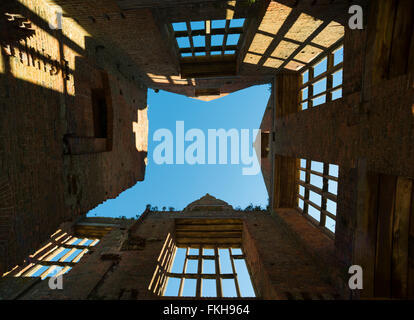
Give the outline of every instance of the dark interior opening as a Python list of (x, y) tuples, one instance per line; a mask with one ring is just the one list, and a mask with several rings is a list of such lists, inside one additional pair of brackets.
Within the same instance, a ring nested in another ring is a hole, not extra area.
[(108, 119), (107, 118), (107, 106), (104, 91), (103, 89), (92, 89), (92, 104), (93, 110), (94, 132), (94, 136), (97, 138), (107, 138), (108, 129), (107, 126)]

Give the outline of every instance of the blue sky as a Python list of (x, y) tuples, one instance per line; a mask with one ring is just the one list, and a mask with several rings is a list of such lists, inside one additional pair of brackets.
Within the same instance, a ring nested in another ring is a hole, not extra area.
[[(185, 132), (193, 128), (201, 129), (207, 138), (207, 129), (258, 129), (260, 125), (270, 94), (270, 84), (252, 87), (232, 93), (227, 96), (208, 102), (203, 101), (164, 91), (157, 93), (150, 89), (148, 91), (148, 116), (149, 120), (148, 157), (148, 164), (146, 169), (145, 180), (120, 194), (116, 199), (108, 200), (89, 212), (88, 216), (95, 216), (115, 217), (124, 216), (128, 218), (141, 214), (145, 209), (146, 204), (157, 205), (160, 211), (164, 207), (173, 207), (177, 210), (183, 209), (186, 205), (208, 193), (229, 203), (234, 207), (240, 207), (244, 208), (251, 203), (267, 207), (268, 197), (261, 172), (257, 175), (242, 175), (243, 164), (212, 165), (188, 164), (156, 165), (153, 160), (153, 149), (161, 142), (153, 141), (154, 132), (158, 129), (163, 128), (169, 129), (175, 136), (176, 121), (184, 121)], [(186, 148), (192, 142), (186, 142)]]

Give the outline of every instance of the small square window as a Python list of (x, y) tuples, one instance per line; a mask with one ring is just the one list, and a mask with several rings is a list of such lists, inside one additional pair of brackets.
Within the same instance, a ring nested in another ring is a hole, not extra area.
[(342, 84), (343, 74), (343, 72), (341, 68), (340, 70), (332, 74), (332, 86), (333, 88), (338, 86)]
[(194, 37), (193, 38), (193, 43), (195, 47), (204, 47), (205, 45), (205, 36), (196, 36)]
[(320, 207), (321, 207), (321, 203), (322, 199), (321, 195), (318, 194), (312, 191), (309, 191), (309, 200), (315, 204), (316, 205)]
[(324, 78), (323, 79), (313, 84), (313, 95), (316, 95), (325, 91), (326, 91), (327, 87), (327, 80), (328, 79)]
[(179, 22), (177, 23), (172, 23), (173, 30), (176, 31), (187, 31), (187, 27), (185, 22)]
[(305, 171), (302, 171), (301, 169), (300, 174), (300, 180), (304, 182), (305, 182), (306, 176), (306, 175)]
[(337, 191), (338, 185), (336, 181), (330, 180), (328, 182), (328, 191), (333, 194), (336, 195), (337, 195)]
[(323, 178), (317, 175), (313, 174), (311, 174), (310, 177), (310, 184), (311, 184), (321, 189), (323, 188)]
[(215, 254), (215, 253), (214, 249), (203, 249), (203, 255), (214, 256)]
[(189, 38), (187, 37), (178, 37), (180, 38), (176, 38), (177, 42), (179, 48), (189, 48), (190, 46)]
[(308, 87), (305, 88), (301, 90), (302, 94), (302, 100), (306, 100), (308, 97)]
[(334, 177), (338, 177), (339, 168), (338, 165), (330, 164), (329, 165), (329, 175)]
[(189, 251), (189, 255), (198, 255), (199, 253), (199, 249), (195, 248), (190, 248)]
[(227, 50), (223, 53), (230, 55), (231, 54), (235, 54), (235, 50)]
[(334, 54), (334, 66), (338, 65), (339, 63), (343, 62), (343, 45), (342, 47), (335, 51)]
[(324, 169), (324, 164), (321, 162), (315, 161), (311, 161), (311, 170), (314, 171), (321, 173), (323, 173)]
[(212, 35), (211, 40), (211, 45), (214, 46), (222, 46), (223, 42), (223, 40), (224, 36), (222, 35)]
[(326, 207), (328, 212), (332, 213), (330, 214), (336, 215), (336, 212), (337, 206), (336, 202), (333, 201), (329, 199), (327, 199), (327, 205)]
[(304, 84), (308, 82), (309, 78), (309, 71), (306, 71), (302, 73), (302, 83)]
[(193, 30), (204, 30), (204, 26), (205, 22), (203, 21), (191, 21), (190, 23), (192, 31)]
[(225, 28), (226, 20), (212, 20), (212, 28), (216, 29), (221, 28)]
[(304, 168), (305, 170), (306, 166), (306, 159), (300, 159), (300, 164), (301, 168)]
[(333, 91), (331, 94), (331, 100), (335, 100), (341, 98), (342, 96), (342, 89), (340, 89)]
[(202, 272), (204, 274), (214, 274), (216, 273), (215, 262), (214, 260), (207, 259), (203, 259)]
[(242, 255), (243, 253), (241, 249), (239, 248), (233, 248), (231, 249), (232, 255)]
[(335, 220), (331, 219), (330, 217), (326, 217), (325, 226), (327, 229), (334, 233), (335, 233), (335, 227), (336, 223)]
[(321, 104), (324, 104), (326, 101), (326, 95), (323, 95), (319, 97), (312, 100), (313, 104), (313, 106), (317, 106)]
[(313, 206), (311, 205), (309, 205), (308, 208), (308, 214), (317, 221), (319, 222), (320, 220), (320, 211)]
[(325, 58), (313, 67), (314, 69), (314, 77), (316, 77), (323, 73), (327, 71), (327, 58)]
[(170, 277), (168, 280), (164, 296), (178, 296), (178, 293), (181, 280), (180, 278), (176, 278)]
[(241, 18), (237, 19), (232, 19), (230, 22), (230, 28), (232, 28), (243, 27), (245, 20), (245, 18)]
[(232, 45), (237, 45), (240, 38), (240, 34), (230, 34), (227, 36), (227, 40), (226, 44), (227, 46)]
[(217, 297), (216, 284), (216, 280), (214, 279), (202, 279), (202, 297)]
[(303, 102), (302, 105), (302, 110), (304, 110), (308, 109), (308, 102)]
[(234, 279), (222, 279), (222, 285), (223, 297), (237, 297), (237, 293)]
[(187, 261), (186, 272), (188, 274), (196, 274), (198, 271), (198, 260), (190, 259)]
[(196, 290), (197, 280), (195, 279), (185, 279), (184, 282), (182, 297), (195, 297), (196, 295)]

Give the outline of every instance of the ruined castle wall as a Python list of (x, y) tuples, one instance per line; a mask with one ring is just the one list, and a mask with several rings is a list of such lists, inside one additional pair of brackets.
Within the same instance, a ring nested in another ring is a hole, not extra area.
[[(23, 15), (23, 21), (30, 20), (30, 31), (18, 41), (2, 40), (0, 58), (0, 182), (2, 200), (0, 207), (2, 214), (0, 221), (0, 273), (20, 263), (54, 232), (62, 221), (66, 221), (86, 212), (105, 200), (114, 197), (144, 178), (147, 135), (138, 138), (142, 150), (137, 150), (134, 129), (139, 130), (146, 127), (146, 88), (134, 79), (134, 66), (127, 70), (118, 66), (122, 56), (115, 58), (109, 47), (96, 41), (72, 19), (62, 18), (62, 30), (51, 30), (49, 22), (57, 26), (55, 10), (43, 1), (22, 0), (2, 6), (2, 19), (5, 12)], [(91, 89), (104, 89), (107, 106), (111, 108), (110, 127), (110, 148), (94, 137), (94, 120)], [(83, 154), (69, 154), (64, 139), (68, 136), (83, 137), (89, 144)], [(7, 34), (15, 32), (10, 22), (3, 22), (11, 27)]]

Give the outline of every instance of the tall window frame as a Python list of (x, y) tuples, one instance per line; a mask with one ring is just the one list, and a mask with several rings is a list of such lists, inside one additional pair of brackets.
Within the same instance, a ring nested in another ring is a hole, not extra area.
[[(298, 163), (297, 194), (296, 209), (333, 238), (335, 234), (337, 200), (337, 194), (339, 179), (339, 165), (333, 164), (325, 163), (307, 159), (297, 159)], [(313, 164), (319, 169), (312, 168)], [(315, 199), (319, 200), (319, 203), (316, 203)]]
[(59, 229), (55, 233), (51, 235), (48, 243), (27, 258), (22, 266), (17, 266), (8, 272), (7, 272), (2, 276), (25, 277), (39, 277), (43, 280), (49, 277), (62, 275), (70, 271), (92, 247), (96, 246), (100, 240), (96, 238), (78, 237), (67, 233)]
[(300, 92), (300, 110), (310, 109), (328, 102), (342, 98), (343, 94), (343, 38), (342, 38), (329, 49), (327, 54), (320, 57), (301, 73), (302, 75), (302, 79), (299, 92)]
[[(204, 246), (202, 245), (198, 246), (176, 247), (174, 254), (173, 263), (176, 258), (177, 249), (185, 249), (184, 261), (181, 272), (171, 272), (171, 268), (173, 264), (171, 264), (168, 272), (166, 273), (167, 279), (162, 295), (169, 298), (171, 295), (167, 294), (169, 283), (172, 279), (179, 281), (178, 289), (178, 293), (173, 295), (175, 297), (214, 298), (222, 299), (225, 298), (233, 298), (237, 299), (244, 298), (254, 298), (256, 295), (247, 266), (242, 248), (238, 247), (210, 246)], [(196, 282), (194, 295), (183, 295), (184, 285), (188, 279), (194, 279)], [(231, 264), (224, 269), (231, 269), (231, 272), (223, 272), (222, 257), (227, 253)], [(237, 270), (238, 269), (237, 262), (244, 263), (247, 275)], [(190, 261), (196, 261), (196, 270), (190, 273), (188, 269)], [(204, 270), (207, 261), (214, 263), (214, 272), (211, 271), (211, 267)], [(215, 293), (212, 295), (204, 292), (211, 289), (211, 285), (214, 281)], [(210, 288), (204, 290), (203, 286), (205, 281), (211, 281)], [(224, 281), (230, 281), (232, 284), (225, 284)], [(197, 250), (195, 254), (190, 253), (193, 250)], [(243, 279), (239, 280), (239, 275), (242, 275)], [(251, 292), (247, 296), (245, 292)], [(229, 291), (233, 291), (230, 295)], [(234, 284), (234, 290), (232, 286)]]

